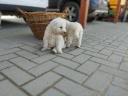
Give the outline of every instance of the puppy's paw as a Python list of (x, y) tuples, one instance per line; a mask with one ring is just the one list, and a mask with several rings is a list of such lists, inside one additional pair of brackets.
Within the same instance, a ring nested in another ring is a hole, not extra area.
[(57, 54), (57, 50), (54, 48), (51, 50), (56, 54)]
[(58, 54), (62, 54), (64, 52), (62, 50), (58, 50)]
[(76, 48), (80, 48), (80, 46), (75, 46)]
[(45, 51), (46, 49), (47, 48), (42, 48), (41, 51)]

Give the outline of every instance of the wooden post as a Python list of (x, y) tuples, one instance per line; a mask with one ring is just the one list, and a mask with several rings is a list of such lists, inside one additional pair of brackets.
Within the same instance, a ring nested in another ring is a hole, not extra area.
[(88, 12), (89, 6), (89, 1), (91, 0), (81, 0), (80, 11), (79, 20), (80, 18), (80, 23), (81, 23), (83, 27), (85, 27), (87, 23)]
[(121, 0), (117, 0), (117, 2), (116, 13), (114, 17), (114, 22), (117, 23), (119, 19), (121, 8)]

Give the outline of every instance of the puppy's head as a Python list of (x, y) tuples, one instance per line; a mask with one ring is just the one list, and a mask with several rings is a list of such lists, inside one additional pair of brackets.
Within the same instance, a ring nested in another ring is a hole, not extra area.
[(52, 27), (54, 32), (60, 33), (64, 32), (63, 33), (67, 32), (66, 27), (66, 20), (61, 18), (58, 18), (54, 19), (51, 23)]

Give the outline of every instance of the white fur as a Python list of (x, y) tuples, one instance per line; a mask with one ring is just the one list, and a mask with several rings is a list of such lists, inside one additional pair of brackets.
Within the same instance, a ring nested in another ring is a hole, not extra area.
[(53, 20), (50, 22), (46, 28), (43, 39), (43, 46), (42, 51), (43, 51), (50, 48), (54, 47), (53, 50), (53, 52), (58, 53), (62, 53), (62, 51), (63, 53), (62, 48), (65, 48), (65, 45), (63, 36), (59, 34), (60, 35), (54, 34), (57, 32), (58, 33), (67, 32), (66, 27), (66, 20), (61, 18), (57, 18)]
[(67, 35), (68, 33), (66, 40), (66, 46), (69, 47), (70, 47), (70, 46), (73, 42), (73, 40), (76, 40), (77, 41), (75, 46), (80, 47), (81, 45), (83, 34), (83, 29), (80, 23), (76, 22), (71, 22), (67, 21), (67, 26), (66, 24), (67, 28), (66, 27), (67, 31)]

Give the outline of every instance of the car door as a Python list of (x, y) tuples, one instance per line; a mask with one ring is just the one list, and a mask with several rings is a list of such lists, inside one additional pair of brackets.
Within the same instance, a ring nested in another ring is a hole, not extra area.
[(48, 10), (53, 11), (59, 11), (59, 4), (61, 0), (49, 0), (49, 5)]
[(14, 5), (25, 6), (30, 6), (34, 7), (47, 8), (48, 6), (48, 4), (49, 0), (0, 0), (0, 4)]

